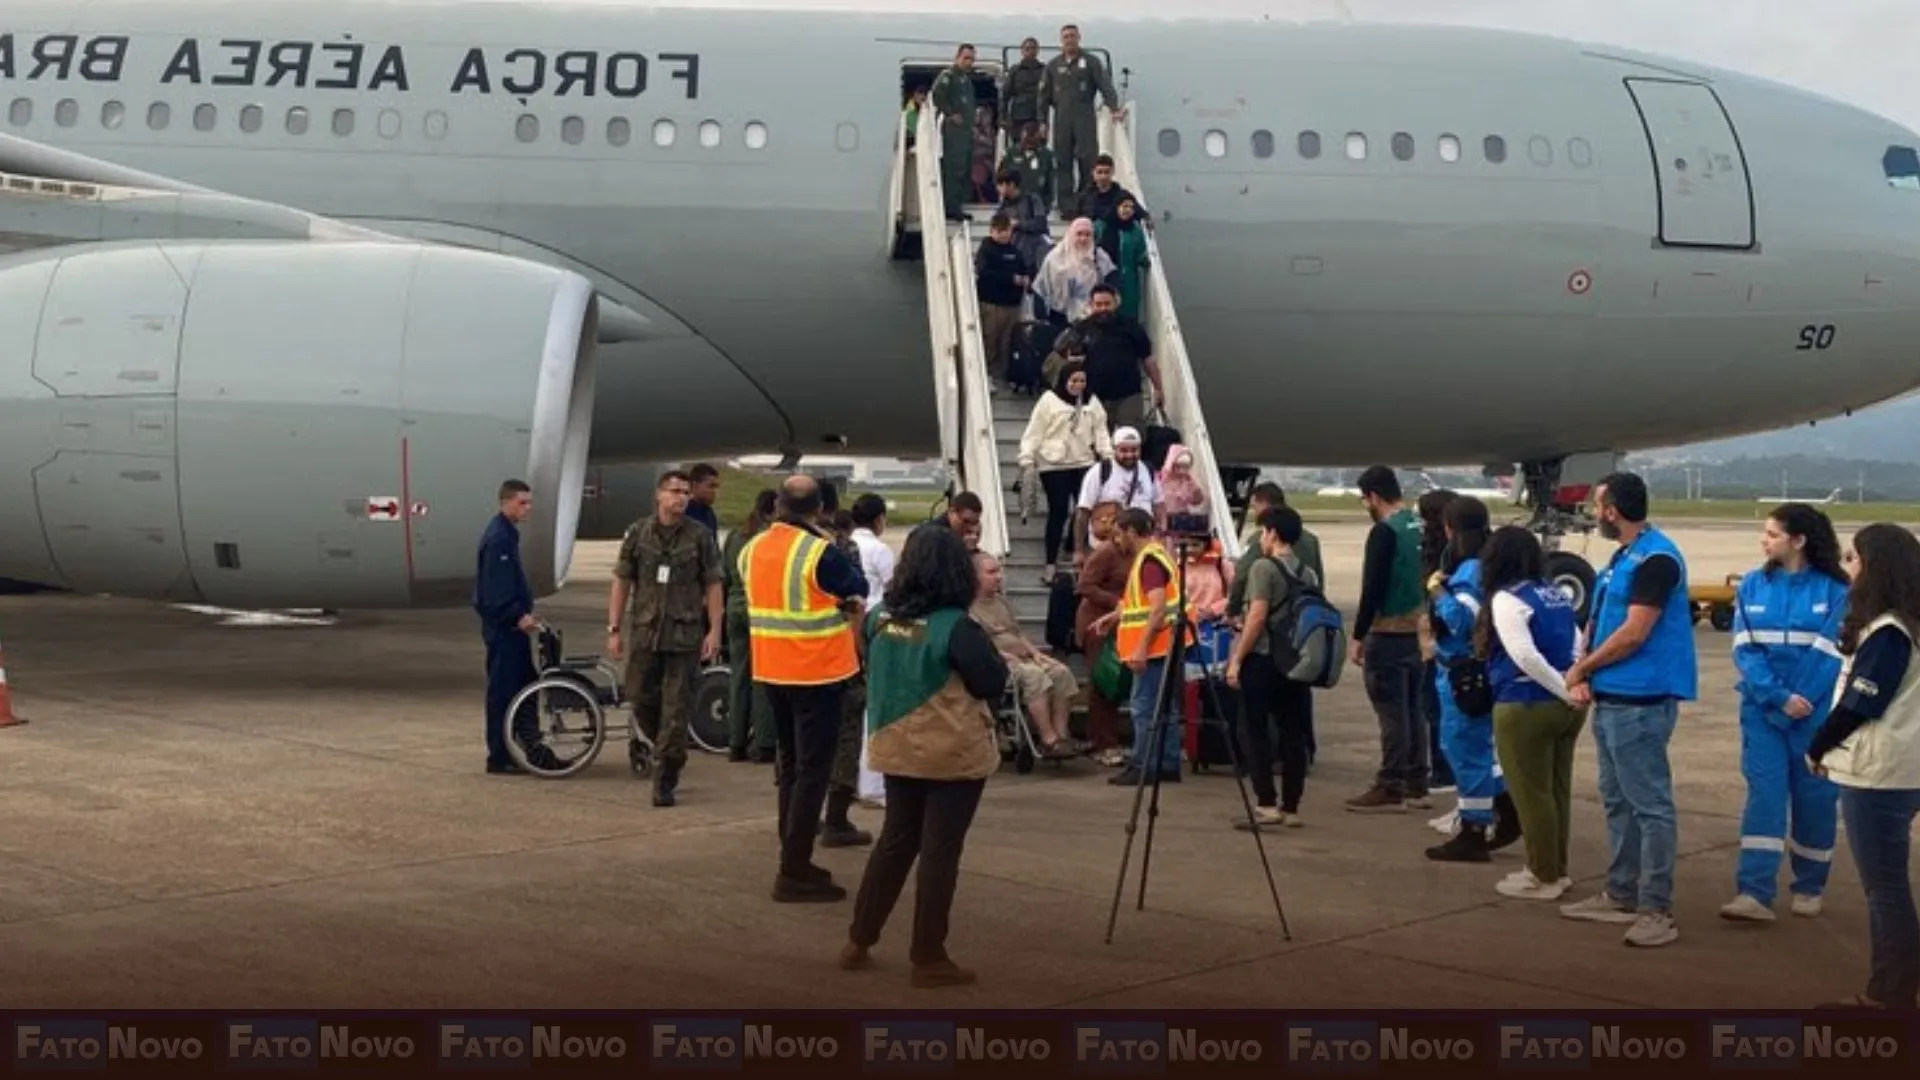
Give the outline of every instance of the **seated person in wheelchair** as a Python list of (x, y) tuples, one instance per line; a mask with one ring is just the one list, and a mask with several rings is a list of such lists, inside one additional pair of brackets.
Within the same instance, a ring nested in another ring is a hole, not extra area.
[(1039, 738), (1041, 752), (1047, 757), (1067, 757), (1081, 752), (1069, 732), (1071, 700), (1078, 684), (1067, 666), (1042, 652), (1023, 636), (1016, 617), (1004, 595), (1004, 574), (998, 559), (986, 552), (975, 552), (974, 557), (979, 579), (979, 592), (969, 614), (986, 631), (1008, 665), (1019, 700), (1031, 718)]

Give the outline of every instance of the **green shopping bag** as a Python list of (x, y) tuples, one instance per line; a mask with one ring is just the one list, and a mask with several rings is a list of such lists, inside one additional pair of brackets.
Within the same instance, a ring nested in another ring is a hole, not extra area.
[(1130, 700), (1133, 672), (1119, 660), (1114, 636), (1110, 635), (1106, 639), (1091, 671), (1091, 683), (1098, 693), (1109, 702), (1119, 704)]

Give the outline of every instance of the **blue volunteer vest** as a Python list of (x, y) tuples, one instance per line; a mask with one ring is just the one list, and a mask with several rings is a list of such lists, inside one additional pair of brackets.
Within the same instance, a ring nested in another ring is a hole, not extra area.
[[(1478, 617), (1482, 596), (1480, 586), (1480, 560), (1468, 559), (1459, 566), (1447, 580), (1443, 593), (1434, 600), (1435, 611), (1448, 631), (1443, 635), (1437, 635), (1434, 643), (1436, 658), (1445, 663), (1461, 659), (1471, 653), (1473, 644), (1473, 627)], [(1474, 602), (1469, 604), (1460, 600), (1463, 595)]]
[(1617, 553), (1595, 585), (1593, 649), (1597, 649), (1626, 623), (1635, 574), (1648, 558), (1658, 555), (1670, 556), (1679, 567), (1679, 575), (1647, 640), (1627, 659), (1595, 673), (1591, 684), (1596, 695), (1620, 698), (1694, 700), (1697, 696), (1697, 667), (1685, 560), (1676, 545), (1659, 530), (1649, 526), (1637, 540)]
[[(1529, 628), (1537, 648), (1556, 671), (1564, 672), (1572, 666), (1577, 636), (1577, 614), (1571, 601), (1561, 589), (1551, 584), (1534, 582), (1521, 584), (1505, 591), (1533, 610)], [(1558, 700), (1554, 694), (1525, 674), (1499, 644), (1496, 636), (1489, 661), (1489, 678), (1493, 686), (1496, 703), (1522, 704)]]

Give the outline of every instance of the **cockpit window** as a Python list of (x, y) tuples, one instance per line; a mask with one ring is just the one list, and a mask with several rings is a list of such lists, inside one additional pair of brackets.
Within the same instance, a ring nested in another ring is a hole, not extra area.
[(1911, 147), (1890, 146), (1883, 157), (1883, 166), (1888, 182), (1892, 187), (1920, 191), (1920, 153)]

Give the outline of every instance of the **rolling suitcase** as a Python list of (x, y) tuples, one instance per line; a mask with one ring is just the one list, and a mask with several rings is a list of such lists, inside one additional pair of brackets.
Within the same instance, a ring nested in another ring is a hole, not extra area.
[(1163, 469), (1171, 448), (1183, 440), (1178, 429), (1165, 425), (1163, 416), (1161, 424), (1147, 423), (1142, 433), (1142, 461), (1156, 473)]
[(1074, 575), (1068, 571), (1058, 571), (1050, 586), (1045, 629), (1046, 641), (1057, 657), (1063, 659), (1080, 650), (1074, 631), (1078, 602)]

